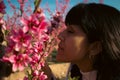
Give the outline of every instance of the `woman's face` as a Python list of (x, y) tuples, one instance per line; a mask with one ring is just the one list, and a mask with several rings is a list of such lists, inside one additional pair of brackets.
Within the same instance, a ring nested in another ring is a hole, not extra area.
[(71, 25), (67, 26), (67, 27), (63, 32), (62, 31), (58, 37), (60, 40), (58, 51), (57, 57), (56, 57), (58, 61), (69, 62), (76, 63), (80, 63), (82, 60), (82, 62), (88, 59), (88, 49), (89, 45), (88, 40), (86, 35), (78, 26), (74, 25)]

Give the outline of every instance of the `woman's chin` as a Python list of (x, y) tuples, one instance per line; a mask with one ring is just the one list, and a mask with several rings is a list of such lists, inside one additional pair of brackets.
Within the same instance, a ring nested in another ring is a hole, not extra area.
[(56, 56), (56, 60), (60, 62), (67, 62), (68, 60), (65, 55), (64, 50), (58, 49), (57, 55)]
[(58, 53), (56, 56), (56, 60), (62, 62), (60, 61), (64, 61), (63, 58), (63, 56)]
[(59, 62), (68, 62), (67, 59), (66, 57), (65, 59), (65, 56), (58, 54), (57, 53), (56, 60)]

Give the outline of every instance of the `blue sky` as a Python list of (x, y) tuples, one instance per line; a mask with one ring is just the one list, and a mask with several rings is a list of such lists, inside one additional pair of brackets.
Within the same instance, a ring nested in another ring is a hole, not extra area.
[[(53, 10), (55, 10), (56, 6), (56, 0), (42, 0), (41, 5), (40, 3), (40, 7), (45, 8), (46, 6), (46, 4), (48, 4), (50, 9)], [(120, 0), (104, 0), (104, 2), (103, 3), (114, 7), (118, 9), (119, 11), (120, 9)], [(83, 2), (83, 0), (70, 0), (69, 7), (70, 8), (79, 2)], [(8, 14), (12, 14), (11, 13), (9, 6), (7, 2), (7, 0), (3, 0), (6, 6), (6, 10)], [(17, 6), (18, 5), (17, 0), (10, 0), (13, 4)], [(88, 0), (88, 3), (92, 2), (99, 3), (99, 0)], [(33, 6), (33, 1), (35, 0), (28, 0)], [(60, 1), (61, 0), (59, 0), (59, 1)]]
[[(115, 7), (120, 10), (120, 0), (104, 0), (104, 4), (110, 5), (114, 7)], [(55, 6), (55, 1), (57, 0), (42, 0), (41, 6), (43, 6), (47, 3), (49, 3), (50, 7), (54, 8)], [(72, 6), (78, 3), (79, 2), (83, 2), (83, 0), (70, 0), (70, 6)], [(88, 0), (88, 2), (92, 2), (99, 3), (99, 0)]]

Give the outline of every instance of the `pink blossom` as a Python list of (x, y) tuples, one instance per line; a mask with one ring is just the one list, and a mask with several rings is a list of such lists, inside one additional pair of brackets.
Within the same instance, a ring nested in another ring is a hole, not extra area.
[(27, 2), (29, 0), (17, 0), (21, 5), (23, 2)]
[(47, 79), (47, 76), (43, 73), (45, 72), (41, 72), (39, 76), (39, 80), (43, 80)]
[(50, 23), (44, 20), (42, 21), (41, 22), (39, 26), (40, 29), (43, 30), (48, 30), (46, 29), (49, 25), (50, 27)]
[(34, 51), (35, 53), (39, 53), (42, 52), (43, 48), (43, 46), (42, 42), (35, 42), (34, 47)]
[(0, 19), (0, 24), (4, 25), (5, 23), (3, 19)]
[(14, 41), (15, 43), (15, 50), (18, 51), (19, 51), (21, 47), (29, 47), (30, 42), (31, 38), (32, 37), (28, 34), (26, 34), (20, 29), (17, 31), (14, 30), (12, 36), (11, 34), (10, 39)]
[(46, 18), (45, 14), (44, 14), (42, 9), (40, 8), (38, 8), (36, 13), (35, 14), (38, 19), (40, 22), (46, 19)]
[(3, 60), (11, 62), (13, 65), (12, 69), (14, 72), (18, 70), (21, 71), (26, 67), (28, 66), (28, 64), (31, 60), (31, 59), (28, 55), (24, 54), (20, 54), (18, 55), (11, 55), (8, 59), (7, 57), (3, 57)]
[(47, 79), (47, 75), (44, 74), (44, 72), (40, 72), (36, 70), (33, 72), (33, 79), (31, 80), (43, 80)]
[(23, 80), (29, 80), (27, 76), (25, 76)]
[(32, 31), (36, 32), (39, 24), (39, 22), (36, 18), (35, 15), (33, 15), (29, 16), (26, 20), (26, 18), (21, 18), (21, 23), (22, 23), (24, 27), (23, 26), (23, 30), (25, 33), (29, 31), (27, 30), (34, 30)]
[(33, 75), (34, 76), (38, 76), (39, 75), (39, 71), (38, 70), (34, 70)]
[[(36, 69), (39, 64), (39, 59), (40, 61), (41, 56), (37, 54), (33, 54), (35, 55), (31, 57), (32, 59), (32, 61), (30, 63), (31, 68), (34, 70)], [(39, 71), (41, 68), (41, 64), (39, 67)]]

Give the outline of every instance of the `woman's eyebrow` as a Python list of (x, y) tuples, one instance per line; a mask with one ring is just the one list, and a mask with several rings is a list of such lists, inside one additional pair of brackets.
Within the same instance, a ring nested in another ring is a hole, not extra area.
[(73, 26), (69, 25), (66, 27), (69, 29), (73, 29), (74, 30)]
[(73, 25), (69, 25), (69, 28), (75, 30), (77, 29), (75, 27), (77, 26)]

